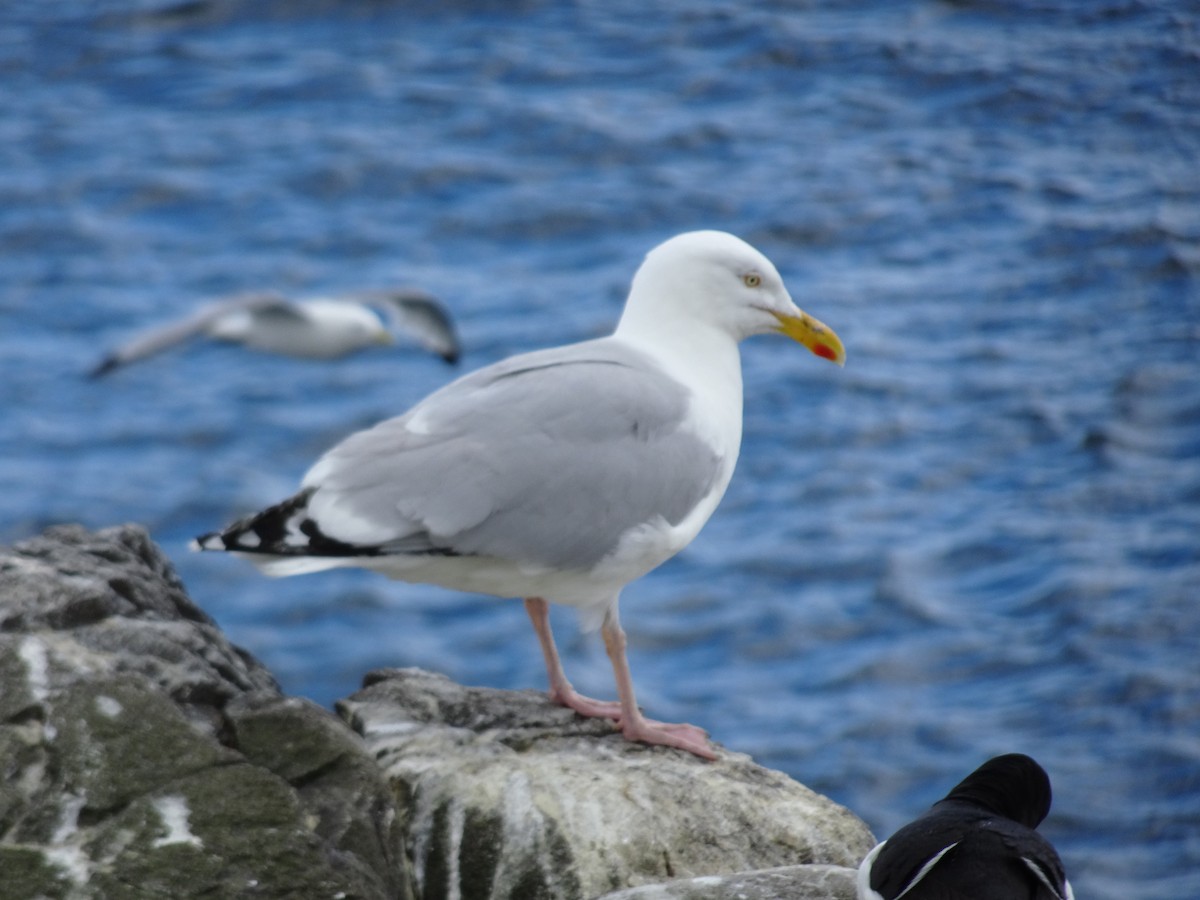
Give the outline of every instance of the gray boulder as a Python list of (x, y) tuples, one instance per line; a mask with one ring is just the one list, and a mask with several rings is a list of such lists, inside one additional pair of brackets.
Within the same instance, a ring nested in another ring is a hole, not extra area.
[(168, 562), (141, 529), (126, 526), (94, 534), (68, 526), (0, 552), (0, 760), (0, 880), (5, 898), (248, 897), (404, 898), (408, 880), (391, 792), (360, 742), (335, 716), (304, 700), (284, 698), (263, 666), (229, 643), (210, 619), (189, 601)]
[(628, 898), (850, 898), (851, 869), (873, 843), (867, 828), (849, 812), (782, 775), (728, 751), (709, 764), (681, 752), (627, 743), (606, 722), (581, 719), (538, 693), (466, 688), (417, 669), (369, 674), (364, 689), (339, 704), (341, 718), (302, 699), (284, 697), (262, 664), (234, 646), (186, 595), (170, 564), (139, 527), (126, 526), (93, 533), (72, 525), (0, 552), (0, 895), (9, 898), (422, 898), (589, 898), (617, 891)]
[(604, 895), (600, 900), (784, 900), (856, 900), (855, 870), (843, 866), (812, 864), (789, 866), (724, 876), (706, 876), (635, 888)]
[[(399, 799), (419, 897), (588, 898), (630, 887), (698, 876), (718, 876), (787, 865), (814, 870), (790, 874), (790, 883), (808, 885), (801, 897), (843, 897), (851, 870), (875, 842), (866, 826), (852, 813), (779, 773), (756, 765), (747, 756), (725, 751), (711, 764), (679, 751), (628, 743), (606, 721), (582, 719), (548, 701), (544, 694), (463, 687), (441, 676), (414, 669), (371, 672), (362, 691), (337, 704), (387, 774)], [(715, 881), (699, 885), (710, 893), (677, 893), (675, 886), (628, 896), (733, 897), (739, 893), (713, 893)], [(778, 887), (780, 875), (769, 873), (749, 880)]]

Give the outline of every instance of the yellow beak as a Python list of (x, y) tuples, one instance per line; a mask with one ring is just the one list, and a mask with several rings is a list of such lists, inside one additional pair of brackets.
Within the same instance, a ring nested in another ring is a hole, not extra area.
[(845, 362), (845, 351), (841, 341), (834, 331), (815, 318), (802, 312), (797, 317), (773, 312), (779, 323), (778, 331), (808, 348), (815, 355), (832, 361), (842, 367)]
[(375, 334), (375, 343), (381, 345), (390, 345), (395, 343), (395, 337), (392, 333), (385, 329), (382, 329)]

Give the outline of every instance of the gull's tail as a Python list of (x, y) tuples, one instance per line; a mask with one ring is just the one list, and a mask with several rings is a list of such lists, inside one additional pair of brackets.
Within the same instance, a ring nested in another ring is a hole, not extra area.
[(243, 556), (269, 575), (293, 575), (352, 564), (355, 558), (380, 555), (380, 547), (348, 544), (323, 534), (314, 520), (308, 516), (307, 505), (314, 489), (309, 488), (278, 504), (235, 522), (223, 530), (198, 536), (191, 544), (192, 550), (205, 551), (232, 552)]

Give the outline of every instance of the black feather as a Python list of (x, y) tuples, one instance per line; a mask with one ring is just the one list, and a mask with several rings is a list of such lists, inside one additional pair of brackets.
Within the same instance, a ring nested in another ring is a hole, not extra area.
[(1063, 900), (1070, 895), (1062, 863), (1053, 846), (1034, 830), (1050, 810), (1051, 792), (1048, 775), (1034, 760), (1021, 754), (1009, 754), (989, 760), (964, 779), (924, 815), (902, 828), (875, 850), (867, 874), (869, 887), (885, 900), (903, 895), (907, 900), (950, 900), (969, 897), (973, 900)]
[[(320, 556), (337, 557), (360, 556), (379, 556), (383, 550), (377, 545), (356, 545), (332, 538), (322, 533), (316, 522), (307, 516), (307, 503), (315, 489), (309, 488), (280, 503), (237, 521), (222, 531), (210, 533), (196, 539), (201, 549), (234, 551), (244, 553), (277, 556)], [(296, 534), (303, 534), (307, 540), (302, 542), (296, 540)]]

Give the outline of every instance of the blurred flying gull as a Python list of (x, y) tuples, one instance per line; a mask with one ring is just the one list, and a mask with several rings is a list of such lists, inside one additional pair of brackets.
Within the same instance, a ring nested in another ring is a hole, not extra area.
[(143, 331), (109, 354), (90, 372), (91, 377), (100, 377), (124, 365), (152, 356), (194, 337), (203, 336), (244, 345), (251, 349), (303, 358), (335, 359), (375, 345), (393, 343), (397, 334), (407, 335), (428, 351), (453, 364), (461, 352), (452, 318), (442, 303), (424, 291), (408, 288), (358, 291), (334, 297), (293, 300), (271, 292), (239, 294), (209, 303), (184, 319)]
[[(723, 232), (694, 232), (674, 237), (651, 251), (634, 277), (623, 315), (612, 336), (509, 358), (470, 374), (435, 392), (404, 415), (350, 436), (323, 456), (304, 478), (298, 495), (196, 541), (195, 549), (235, 552), (272, 575), (291, 575), (342, 566), (366, 567), (396, 579), (523, 599), (541, 646), (553, 700), (585, 716), (611, 717), (627, 739), (679, 748), (705, 758), (716, 758), (703, 729), (648, 720), (637, 707), (617, 605), (620, 590), (685, 548), (707, 521), (725, 492), (738, 457), (742, 426), (742, 385), (738, 341), (755, 334), (779, 331), (839, 365), (845, 360), (841, 343), (832, 331), (796, 307), (771, 261), (748, 244)], [(577, 694), (564, 674), (548, 623), (548, 601), (577, 607), (586, 626), (600, 625), (614, 671), (619, 701), (601, 702)]]

